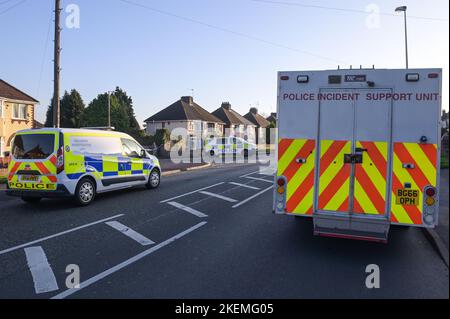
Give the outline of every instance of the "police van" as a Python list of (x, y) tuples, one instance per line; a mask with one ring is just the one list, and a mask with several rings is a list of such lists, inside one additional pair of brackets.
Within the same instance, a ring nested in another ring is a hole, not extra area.
[(250, 154), (254, 154), (257, 149), (257, 145), (246, 140), (238, 137), (231, 136), (229, 137), (218, 137), (209, 139), (206, 141), (204, 149), (206, 153), (213, 157), (214, 156), (226, 154), (237, 154), (246, 157)]
[(313, 219), (314, 235), (349, 238), (387, 242), (390, 225), (433, 228), (438, 224), (439, 205), (440, 139), (440, 128), (442, 77), (442, 69), (353, 69), (340, 70), (281, 72), (278, 75), (278, 148), (273, 209), (275, 213)]
[(8, 176), (7, 195), (21, 197), (25, 202), (34, 203), (44, 198), (63, 197), (74, 198), (77, 203), (82, 206), (90, 204), (94, 199), (96, 194), (141, 185), (151, 189), (157, 188), (160, 184), (161, 168), (157, 158), (147, 153), (142, 146), (130, 136), (124, 133), (110, 131), (75, 129), (63, 129), (45, 128), (47, 129), (27, 130), (19, 131), (14, 138), (11, 147), (11, 161), (8, 167)]

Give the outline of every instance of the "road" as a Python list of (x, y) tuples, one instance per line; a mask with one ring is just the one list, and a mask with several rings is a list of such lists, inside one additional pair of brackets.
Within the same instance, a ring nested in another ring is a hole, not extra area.
[[(0, 216), (0, 298), (449, 298), (448, 269), (420, 229), (392, 229), (388, 245), (340, 239), (313, 237), (311, 221), (272, 214), (272, 177), (258, 172), (258, 165), (242, 165), (220, 166), (198, 171), (185, 172), (164, 178), (159, 190), (134, 189), (101, 195), (90, 207), (81, 208), (63, 200), (45, 200), (34, 206), (0, 194), (1, 211)], [(369, 290), (365, 284), (367, 274), (365, 270), (370, 263), (380, 267), (381, 288)], [(67, 289), (66, 284), (66, 266), (76, 264), (80, 268), (81, 283), (79, 289)]]

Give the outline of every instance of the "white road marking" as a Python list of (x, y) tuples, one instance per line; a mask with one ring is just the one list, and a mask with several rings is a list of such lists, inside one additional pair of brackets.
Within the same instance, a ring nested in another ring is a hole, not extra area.
[(259, 170), (257, 171), (256, 171), (240, 176), (240, 178), (248, 177), (247, 176), (259, 173), (261, 171)]
[(192, 208), (181, 204), (176, 202), (168, 202), (168, 204), (177, 208), (185, 211), (198, 217), (203, 218), (208, 217), (207, 215), (200, 212)]
[(40, 245), (36, 247), (30, 247), (24, 249), (27, 261), (28, 266), (30, 270), (33, 280), (36, 294), (51, 292), (59, 289), (55, 276), (48, 261), (44, 251)]
[(249, 176), (247, 176), (244, 178), (255, 180), (261, 181), (269, 183), (273, 183), (273, 180), (267, 180), (262, 178), (258, 178)]
[(155, 244), (155, 242), (147, 238), (141, 234), (126, 226), (116, 221), (109, 221), (111, 222), (106, 222), (106, 224), (117, 230), (132, 239), (144, 246)]
[(239, 207), (244, 204), (255, 198), (264, 193), (273, 188), (273, 186), (271, 186), (267, 188), (246, 199), (233, 206), (232, 207), (232, 208), (236, 208)]
[(189, 195), (193, 194), (197, 192), (211, 188), (217, 186), (224, 184), (224, 182), (221, 182), (216, 184), (192, 191), (184, 194), (173, 197), (162, 201), (159, 203), (164, 203), (169, 202), (175, 199), (176, 199)]
[(85, 228), (113, 219), (115, 219), (124, 215), (125, 214), (120, 214), (111, 217), (100, 220), (87, 224), (67, 230), (59, 233), (41, 238), (27, 243), (16, 246), (0, 251), (0, 255), (22, 248), (41, 242), (63, 235), (79, 230)]
[(99, 274), (81, 283), (79, 288), (72, 288), (65, 291), (51, 298), (52, 299), (62, 299), (67, 297), (89, 286), (122, 269), (136, 262), (160, 249), (170, 244), (188, 234), (207, 224), (207, 222), (202, 222), (188, 229), (145, 251), (111, 268), (106, 270)]
[(229, 182), (229, 184), (230, 184), (241, 187), (248, 188), (254, 190), (259, 190), (260, 188), (252, 186), (245, 184), (233, 182)]
[(233, 203), (237, 202), (237, 200), (224, 196), (217, 194), (215, 194), (210, 192), (202, 191), (198, 192), (200, 193), (209, 196), (221, 199), (225, 201), (227, 201)]

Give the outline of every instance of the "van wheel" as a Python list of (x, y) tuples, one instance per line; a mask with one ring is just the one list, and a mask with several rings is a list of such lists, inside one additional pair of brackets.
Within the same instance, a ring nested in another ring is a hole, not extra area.
[(146, 185), (146, 188), (149, 189), (155, 189), (159, 187), (160, 183), (160, 173), (158, 169), (153, 169), (155, 170), (152, 170), (149, 176), (149, 179)]
[(85, 178), (81, 179), (76, 188), (75, 193), (75, 200), (78, 205), (82, 206), (86, 206), (90, 204), (94, 199), (96, 194), (96, 188), (94, 182), (89, 178)]
[(22, 197), (22, 200), (27, 203), (30, 203), (31, 204), (40, 202), (42, 198), (38, 197), (31, 197), (26, 196)]

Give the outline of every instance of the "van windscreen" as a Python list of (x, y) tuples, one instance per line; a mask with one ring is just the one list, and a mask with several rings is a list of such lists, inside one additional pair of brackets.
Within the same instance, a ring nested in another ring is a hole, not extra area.
[(55, 134), (25, 134), (23, 135), (17, 135), (14, 139), (12, 147), (12, 155), (17, 159), (44, 159), (50, 156), (54, 152)]

